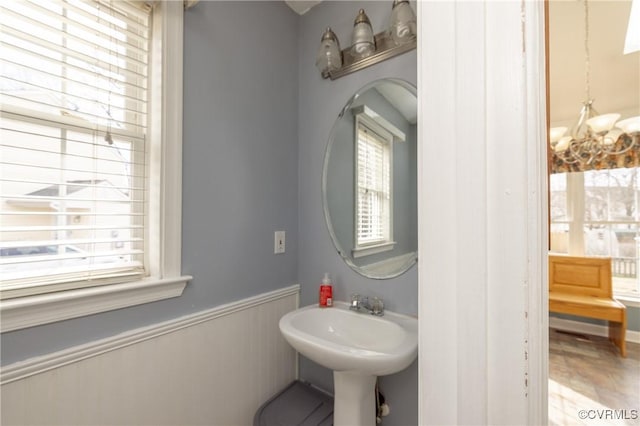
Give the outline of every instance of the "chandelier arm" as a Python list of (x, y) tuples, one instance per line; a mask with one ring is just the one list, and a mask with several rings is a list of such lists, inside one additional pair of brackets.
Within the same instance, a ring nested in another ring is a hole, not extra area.
[(561, 151), (555, 151), (555, 155), (564, 163), (570, 165), (574, 165), (580, 163), (582, 160), (579, 154), (574, 154), (570, 146), (575, 142), (573, 140), (565, 150)]
[[(609, 147), (603, 143), (601, 136), (591, 134), (584, 138), (579, 140), (572, 140), (565, 151), (556, 152), (556, 156), (565, 163), (570, 165), (574, 165), (579, 163), (583, 163), (590, 166), (595, 162), (601, 161), (606, 157), (611, 155), (614, 156), (621, 155), (629, 151), (640, 143), (640, 135), (635, 135), (621, 136), (618, 140), (623, 139), (625, 145), (619, 150), (614, 149), (617, 141)], [(625, 142), (628, 138), (629, 142)]]
[(593, 136), (589, 131), (584, 138), (571, 141), (567, 150), (569, 155), (575, 159), (575, 162), (581, 162), (588, 165), (592, 164), (594, 160), (598, 159), (601, 155), (602, 151), (597, 140)]

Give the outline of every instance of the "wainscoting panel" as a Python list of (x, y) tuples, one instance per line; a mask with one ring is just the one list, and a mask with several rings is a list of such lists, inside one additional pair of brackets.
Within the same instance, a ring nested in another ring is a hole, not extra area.
[(255, 412), (263, 402), (297, 377), (296, 353), (281, 337), (277, 323), (281, 316), (297, 307), (300, 287), (296, 285), (196, 314), (61, 352), (5, 367), (1, 373), (2, 425), (207, 425), (234, 426), (251, 425)]

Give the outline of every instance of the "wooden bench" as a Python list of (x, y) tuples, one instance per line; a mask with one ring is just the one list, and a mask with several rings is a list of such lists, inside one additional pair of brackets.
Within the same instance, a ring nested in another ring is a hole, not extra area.
[(579, 257), (556, 255), (549, 255), (549, 311), (559, 313), (605, 320), (609, 322), (609, 338), (619, 349), (622, 357), (626, 357), (625, 335), (626, 331), (626, 306), (612, 297), (611, 258)]

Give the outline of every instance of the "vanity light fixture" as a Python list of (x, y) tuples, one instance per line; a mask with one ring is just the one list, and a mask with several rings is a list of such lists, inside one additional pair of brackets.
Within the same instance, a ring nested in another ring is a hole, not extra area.
[(328, 39), (327, 30), (322, 37), (320, 49), (317, 56), (316, 65), (320, 71), (323, 78), (335, 79), (391, 58), (416, 48), (417, 43), (416, 32), (416, 16), (408, 0), (393, 0), (390, 27), (374, 35), (371, 23), (364, 10), (360, 9), (355, 21), (352, 36), (352, 45), (340, 51), (338, 39), (335, 33), (331, 32), (338, 50), (339, 65), (337, 59), (326, 59), (335, 56), (335, 50), (330, 54), (326, 43)]
[(321, 38), (321, 44), (317, 55), (316, 66), (320, 71), (323, 77), (326, 78), (330, 76), (331, 72), (334, 72), (340, 69), (342, 65), (342, 60), (341, 51), (338, 38), (337, 37), (330, 27), (327, 27)]
[(589, 15), (588, 0), (584, 0), (585, 34), (585, 87), (586, 97), (577, 122), (571, 130), (570, 135), (564, 136), (568, 129), (564, 127), (551, 128), (549, 137), (551, 148), (555, 151), (556, 157), (560, 159), (567, 164), (584, 164), (589, 165), (604, 158), (609, 155), (621, 155), (640, 143), (640, 116), (633, 117), (619, 122), (620, 114), (614, 113), (600, 115), (593, 106), (594, 101), (590, 95), (590, 88)]

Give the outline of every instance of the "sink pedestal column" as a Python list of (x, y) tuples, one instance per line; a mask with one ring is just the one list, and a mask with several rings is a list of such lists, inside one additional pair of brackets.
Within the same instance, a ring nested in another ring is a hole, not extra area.
[(375, 390), (376, 376), (353, 372), (334, 371), (334, 407), (333, 422), (334, 426), (376, 426)]

